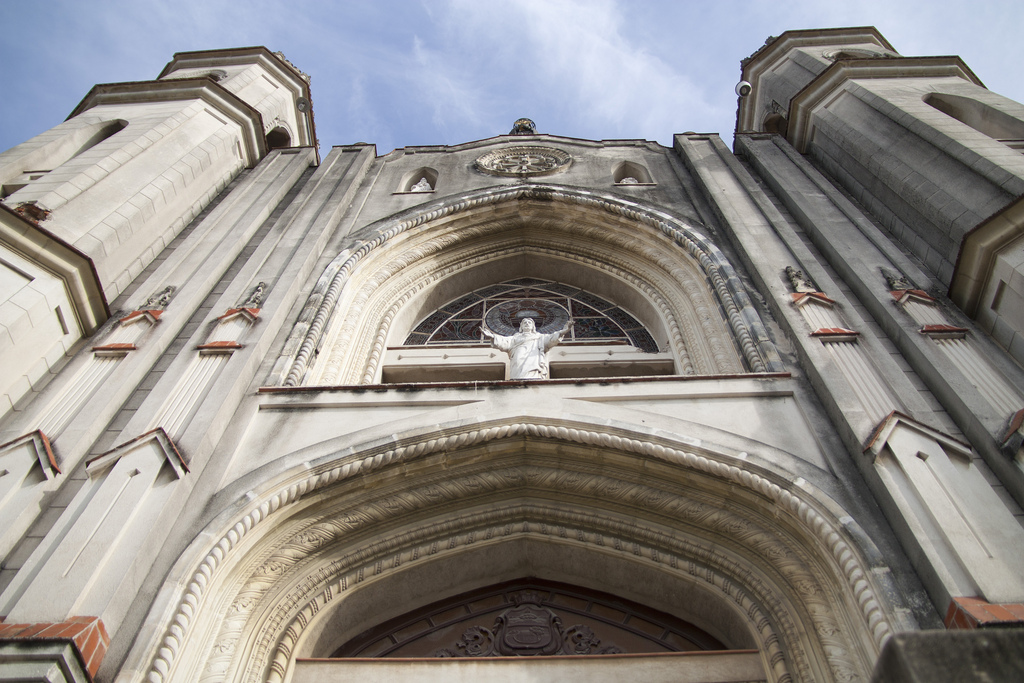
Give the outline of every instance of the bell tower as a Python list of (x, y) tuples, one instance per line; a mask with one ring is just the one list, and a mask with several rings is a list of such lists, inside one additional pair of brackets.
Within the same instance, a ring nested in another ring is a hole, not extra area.
[(898, 241), (921, 261), (958, 306), (984, 328), (1020, 362), (1024, 362), (1024, 322), (1016, 312), (1024, 308), (1024, 267), (1017, 255), (1024, 238), (1024, 112), (1024, 106), (988, 90), (958, 56), (903, 57), (872, 27), (787, 32), (767, 43), (743, 63), (737, 133), (778, 133), (838, 182)]
[(257, 47), (176, 54), (156, 80), (96, 85), (63, 123), (0, 155), (0, 218), (5, 236), (0, 242), (0, 313), (11, 340), (0, 376), (1, 415), (34, 388), (43, 376), (78, 339), (92, 333), (110, 315), (107, 306), (204, 207), (242, 170), (254, 167), (272, 147), (309, 146), (315, 142), (308, 78), (278, 53)]

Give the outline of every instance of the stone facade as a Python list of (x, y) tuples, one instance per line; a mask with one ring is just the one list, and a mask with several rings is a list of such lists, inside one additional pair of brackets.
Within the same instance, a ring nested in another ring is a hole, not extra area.
[[(868, 681), (886, 643), (921, 631), (1021, 624), (1024, 599), (1024, 394), (1021, 242), (1024, 238), (1024, 107), (989, 92), (958, 58), (902, 57), (872, 28), (787, 32), (744, 60), (734, 152), (715, 134), (678, 134), (671, 149), (648, 141), (591, 141), (545, 135), (524, 119), (507, 135), (457, 145), (403, 148), (380, 157), (365, 143), (316, 151), (308, 78), (279, 54), (256, 48), (178, 54), (155, 81), (96, 86), (64, 123), (0, 156), (0, 351), (0, 558), (0, 680), (221, 681), (538, 679), (744, 681)], [(546, 356), (550, 379), (510, 379), (509, 359), (481, 331), (510, 335), (528, 317), (542, 334), (566, 330)]]

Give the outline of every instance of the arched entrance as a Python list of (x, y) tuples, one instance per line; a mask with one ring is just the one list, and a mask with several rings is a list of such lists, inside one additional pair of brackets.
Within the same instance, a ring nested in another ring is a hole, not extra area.
[(287, 457), (301, 464), (263, 482), (224, 513), (196, 541), (167, 580), (167, 590), (180, 596), (160, 642), (139, 643), (138, 663), (154, 681), (285, 681), (296, 658), (329, 654), (368, 629), (436, 601), (524, 576), (567, 583), (657, 608), (706, 631), (730, 647), (756, 647), (770, 681), (866, 680), (882, 643), (889, 637), (890, 606), (883, 602), (855, 539), (839, 521), (845, 512), (809, 484), (709, 450), (604, 425), (512, 418), (396, 435), (393, 441), (315, 457), (329, 445)]

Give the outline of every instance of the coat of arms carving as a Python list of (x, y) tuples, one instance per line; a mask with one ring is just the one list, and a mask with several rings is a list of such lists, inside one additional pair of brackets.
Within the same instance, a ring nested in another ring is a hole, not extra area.
[(453, 650), (446, 648), (435, 652), (438, 657), (535, 656), (603, 654), (621, 653), (622, 649), (610, 644), (602, 646), (601, 641), (588, 626), (579, 624), (563, 629), (560, 617), (542, 604), (541, 597), (531, 591), (515, 596), (515, 605), (499, 614), (491, 628), (472, 626), (465, 631)]

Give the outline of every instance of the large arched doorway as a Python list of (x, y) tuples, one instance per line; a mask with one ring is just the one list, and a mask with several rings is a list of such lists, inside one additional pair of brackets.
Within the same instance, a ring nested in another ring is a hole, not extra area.
[(769, 681), (866, 680), (880, 647), (890, 634), (890, 611), (858, 546), (869, 541), (849, 531), (843, 510), (808, 483), (714, 451), (610, 425), (510, 417), (393, 436), (389, 441), (336, 452), (328, 443), (280, 458), (273, 475), (239, 495), (191, 547), (168, 578), (165, 593), (180, 596), (159, 640), (140, 640), (135, 664), (156, 681), (286, 681), (298, 658), (328, 656), (368, 630), (438, 602), (526, 576), (571, 585), (656, 609), (702, 630), (730, 648), (756, 648)]

